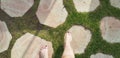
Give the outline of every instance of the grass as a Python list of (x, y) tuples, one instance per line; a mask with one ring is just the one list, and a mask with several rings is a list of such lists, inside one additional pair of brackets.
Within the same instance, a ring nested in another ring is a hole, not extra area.
[(67, 10), (69, 14), (65, 22), (61, 25), (56, 28), (51, 28), (47, 26), (40, 24), (39, 23), (38, 19), (35, 14), (36, 11), (39, 3), (39, 0), (35, 0), (35, 2), (31, 9), (22, 17), (19, 17), (13, 18), (9, 16), (3, 11), (0, 8), (0, 20), (4, 21), (6, 22), (9, 29), (13, 37), (8, 50), (2, 53), (0, 53), (0, 58), (10, 58), (11, 56), (11, 50), (14, 44), (17, 39), (18, 38), (27, 32), (29, 32), (36, 35), (36, 36), (40, 36), (40, 37), (45, 39), (49, 41), (52, 41), (54, 49), (54, 53), (53, 58), (61, 58), (61, 56), (63, 52), (63, 43), (64, 35), (67, 30), (74, 25), (79, 25), (83, 26), (87, 29), (89, 29), (92, 33), (92, 37), (90, 42), (85, 50), (85, 53), (81, 54), (77, 54), (75, 55), (76, 57), (74, 58), (90, 58), (91, 53), (92, 54), (95, 54), (99, 52), (112, 55), (115, 58), (120, 58), (120, 43), (118, 43), (112, 44), (107, 42), (102, 38), (99, 26), (100, 25), (100, 21), (103, 17), (108, 16), (112, 16), (117, 18), (120, 19), (120, 9), (116, 8), (111, 6), (109, 0), (100, 0), (100, 5), (95, 11), (87, 13), (78, 13), (75, 8), (72, 0), (64, 0), (64, 5)]

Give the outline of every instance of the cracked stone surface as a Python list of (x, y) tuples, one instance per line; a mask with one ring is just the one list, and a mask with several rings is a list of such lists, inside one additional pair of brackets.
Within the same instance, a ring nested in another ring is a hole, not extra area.
[(77, 11), (80, 12), (90, 12), (95, 10), (100, 4), (99, 0), (73, 0), (73, 2)]
[(34, 2), (34, 0), (1, 0), (1, 9), (6, 12), (9, 16), (14, 17), (20, 17), (24, 15), (32, 6)]
[(39, 6), (38, 5), (38, 9), (36, 13), (36, 14), (41, 24), (47, 25), (47, 26), (55, 28), (60, 25), (64, 23), (68, 14), (65, 8), (64, 9), (63, 0), (41, 0)]
[(9, 31), (5, 22), (1, 21), (0, 22), (0, 53), (8, 49), (10, 42), (12, 38), (12, 37)]
[(86, 29), (82, 26), (76, 25), (72, 26), (68, 31), (72, 34), (73, 39), (72, 40), (71, 45), (75, 54), (79, 54), (84, 53), (84, 51), (90, 41), (92, 35), (90, 31)]
[(111, 55), (107, 55), (102, 53), (98, 53), (94, 55), (89, 56), (91, 57), (89, 58), (113, 58), (113, 56)]
[(120, 9), (120, 0), (110, 0), (110, 2), (112, 6)]
[(17, 40), (14, 45), (11, 52), (11, 58), (41, 58), (38, 56), (40, 56), (39, 52), (40, 54), (40, 48), (46, 45), (48, 45), (48, 52), (49, 58), (52, 58), (53, 51), (52, 44), (51, 42), (45, 40), (40, 38), (40, 37), (35, 36), (29, 33), (26, 33), (26, 34), (22, 36), (18, 39)]
[(107, 41), (107, 42), (114, 43), (120, 43), (120, 20), (115, 18), (116, 17), (104, 17), (101, 21), (100, 27), (103, 39)]

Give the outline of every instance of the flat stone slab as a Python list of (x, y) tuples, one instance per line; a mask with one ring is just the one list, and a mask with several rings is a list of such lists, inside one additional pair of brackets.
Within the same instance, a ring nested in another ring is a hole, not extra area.
[(120, 0), (110, 0), (110, 3), (112, 6), (120, 9)]
[(47, 26), (55, 28), (65, 22), (66, 18), (68, 14), (65, 8), (64, 9), (63, 0), (40, 0), (40, 3), (37, 11), (36, 14), (41, 24), (47, 25)]
[(1, 21), (0, 22), (0, 53), (8, 49), (10, 42), (12, 38), (12, 37), (9, 31), (5, 22)]
[(77, 11), (80, 12), (90, 12), (95, 10), (100, 4), (99, 0), (73, 0), (73, 2)]
[(20, 17), (24, 15), (30, 8), (30, 6), (31, 8), (34, 2), (34, 0), (1, 0), (1, 9), (6, 12), (9, 16), (14, 17)]
[(113, 17), (104, 17), (101, 21), (100, 27), (103, 39), (107, 41), (107, 42), (114, 43), (120, 43), (120, 20)]
[(94, 55), (89, 56), (91, 57), (89, 58), (113, 58), (113, 56), (111, 55), (107, 55), (102, 53), (98, 53)]
[(29, 33), (26, 33), (26, 34), (22, 36), (18, 39), (17, 40), (14, 45), (11, 52), (11, 58), (41, 58), (38, 56), (40, 56), (39, 52), (40, 53), (41, 46), (42, 47), (46, 45), (48, 45), (48, 52), (49, 58), (53, 58), (52, 57), (53, 52), (52, 43), (40, 38), (40, 37), (35, 36)]
[(72, 35), (73, 39), (72, 40), (71, 45), (73, 49), (74, 53), (79, 54), (84, 53), (84, 51), (90, 41), (91, 37), (91, 32), (83, 27), (84, 26), (79, 26), (75, 25), (73, 26), (68, 30)]

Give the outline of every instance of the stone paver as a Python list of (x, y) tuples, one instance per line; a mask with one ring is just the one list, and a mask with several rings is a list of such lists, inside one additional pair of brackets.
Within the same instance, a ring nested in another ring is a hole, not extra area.
[(100, 27), (103, 39), (107, 41), (107, 42), (114, 43), (120, 43), (120, 20), (117, 19), (113, 17), (104, 17), (101, 21)]
[(120, 0), (110, 0), (111, 5), (115, 7), (120, 9)]
[(30, 6), (31, 8), (34, 2), (34, 0), (1, 0), (1, 9), (6, 12), (9, 16), (14, 17), (20, 17), (24, 15), (30, 8)]
[(41, 24), (42, 24), (55, 28), (61, 24), (64, 23), (68, 14), (65, 8), (64, 9), (63, 0), (41, 0), (37, 11), (36, 14)]
[(1, 21), (0, 22), (0, 53), (8, 49), (10, 42), (12, 38), (12, 37), (9, 31), (5, 22)]
[(95, 10), (100, 4), (99, 0), (73, 0), (73, 2), (77, 11), (80, 12), (90, 12)]
[(113, 58), (113, 56), (111, 55), (107, 55), (102, 53), (98, 53), (94, 55), (89, 56), (91, 57), (89, 58)]
[(52, 57), (53, 52), (52, 43), (40, 38), (40, 37), (35, 36), (29, 33), (26, 33), (26, 34), (20, 37), (15, 43), (12, 49), (11, 54), (11, 58), (39, 58), (40, 54), (39, 56), (40, 50), (40, 48), (46, 45), (48, 45), (49, 58), (53, 58)]
[(73, 26), (68, 30), (72, 35), (73, 38), (71, 44), (72, 47), (74, 52), (75, 53), (79, 54), (84, 53), (84, 51), (90, 41), (91, 37), (91, 32), (83, 27), (84, 26), (79, 26), (75, 25)]

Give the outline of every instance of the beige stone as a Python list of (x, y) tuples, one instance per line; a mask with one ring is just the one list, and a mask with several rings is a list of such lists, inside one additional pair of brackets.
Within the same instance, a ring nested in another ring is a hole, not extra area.
[(120, 43), (120, 20), (117, 19), (113, 17), (104, 17), (101, 21), (100, 27), (103, 39), (107, 41), (107, 42), (114, 43)]
[(73, 49), (74, 53), (79, 54), (84, 53), (84, 51), (90, 41), (91, 37), (91, 32), (83, 27), (84, 26), (79, 26), (75, 25), (73, 26), (68, 30), (72, 35), (73, 39), (72, 40), (71, 45)]
[(89, 56), (91, 57), (89, 58), (113, 58), (113, 56), (111, 55), (107, 55), (102, 53), (98, 53), (94, 55)]
[(110, 2), (112, 6), (120, 9), (120, 0), (110, 0)]
[(34, 0), (1, 0), (1, 9), (6, 12), (9, 16), (14, 17), (20, 17), (24, 15), (30, 8), (30, 6), (31, 8), (34, 2)]
[(41, 47), (46, 46), (44, 45), (48, 45), (48, 52), (49, 58), (52, 58), (53, 51), (52, 44), (51, 42), (45, 40), (40, 38), (40, 37), (35, 36), (29, 33), (26, 33), (26, 34), (20, 37), (15, 43), (12, 49), (11, 54), (11, 58), (39, 58), (40, 54), (39, 55)]
[(10, 42), (12, 38), (12, 37), (9, 31), (5, 22), (1, 21), (0, 22), (0, 53), (8, 49)]
[(80, 12), (90, 12), (95, 10), (100, 4), (99, 0), (73, 0), (73, 2), (77, 11)]
[(42, 24), (55, 28), (61, 24), (64, 23), (68, 14), (65, 8), (64, 9), (63, 0), (40, 0), (40, 3), (37, 11), (36, 14), (41, 24)]

